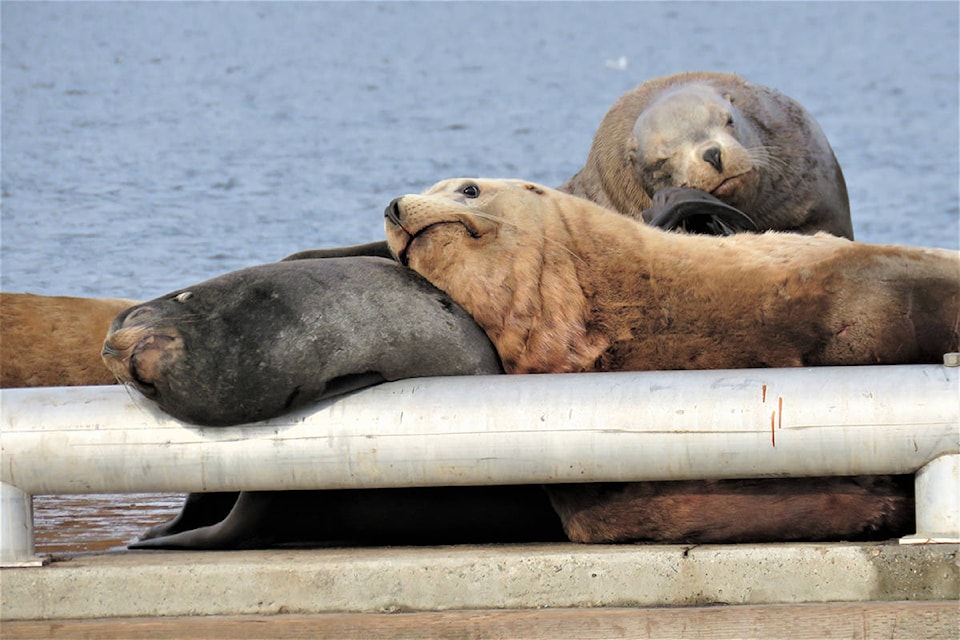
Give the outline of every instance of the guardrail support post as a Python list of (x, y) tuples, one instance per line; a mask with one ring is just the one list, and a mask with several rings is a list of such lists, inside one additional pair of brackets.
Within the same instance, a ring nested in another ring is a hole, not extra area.
[(946, 454), (936, 458), (917, 471), (915, 480), (916, 519), (917, 533), (900, 539), (901, 544), (946, 543), (960, 543), (960, 454)]
[(33, 519), (32, 496), (9, 484), (0, 482), (0, 567), (19, 567), (40, 566), (48, 561), (35, 555)]

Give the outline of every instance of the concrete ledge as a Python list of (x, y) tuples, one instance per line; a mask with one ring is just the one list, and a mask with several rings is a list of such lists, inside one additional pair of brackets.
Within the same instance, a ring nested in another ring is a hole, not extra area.
[(958, 545), (839, 544), (704, 545), (700, 546), (589, 546), (570, 544), (203, 552), (128, 551), (80, 555), (55, 561), (44, 567), (2, 569), (2, 620), (72, 619), (159, 616), (310, 614), (341, 612), (373, 612), (702, 605), (721, 603), (742, 605), (887, 601), (946, 601), (960, 598)]

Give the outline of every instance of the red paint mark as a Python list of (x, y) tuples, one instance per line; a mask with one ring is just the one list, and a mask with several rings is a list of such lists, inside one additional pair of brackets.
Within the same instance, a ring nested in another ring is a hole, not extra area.
[(771, 443), (774, 448), (776, 446), (775, 441), (775, 432), (776, 416), (776, 412), (771, 412)]
[(782, 428), (783, 403), (783, 398), (778, 396), (778, 428)]
[(762, 402), (765, 403), (766, 399), (767, 385), (764, 384), (762, 387)]

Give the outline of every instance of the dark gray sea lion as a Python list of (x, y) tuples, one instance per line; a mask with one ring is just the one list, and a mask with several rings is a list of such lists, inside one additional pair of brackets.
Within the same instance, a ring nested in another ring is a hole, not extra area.
[(226, 549), (259, 548), (287, 545), (309, 546), (342, 545), (410, 545), (566, 541), (559, 518), (542, 488), (535, 485), (447, 487), (381, 489), (190, 494), (180, 514), (173, 520), (150, 530), (129, 547), (141, 549)]
[(582, 197), (629, 216), (640, 218), (658, 191), (669, 186), (693, 187), (711, 193), (746, 214), (760, 229), (809, 233), (823, 231), (852, 239), (853, 233), (844, 176), (827, 139), (817, 122), (799, 103), (774, 89), (753, 84), (734, 74), (695, 72), (667, 76), (645, 82), (621, 97), (608, 111), (597, 130), (584, 168), (557, 189)]
[[(394, 262), (371, 256), (274, 263), (240, 270), (133, 307), (116, 318), (103, 346), (104, 360), (119, 379), (133, 386), (177, 418), (203, 425), (239, 424), (277, 416), (295, 407), (386, 380), (431, 375), (495, 374), (503, 371), (489, 340), (461, 308), (415, 273)], [(398, 489), (190, 494), (179, 516), (146, 532), (133, 548), (222, 549), (339, 542), (412, 544), (562, 540), (564, 533), (545, 493), (538, 486), (504, 486)]]
[(170, 414), (188, 422), (205, 425), (227, 425), (261, 420), (326, 397), (384, 381), (445, 373), (462, 375), (500, 372), (499, 362), (482, 332), (461, 308), (415, 273), (391, 261), (371, 256), (271, 263), (236, 271), (130, 308), (115, 318), (103, 347), (104, 360), (119, 380), (132, 385)]

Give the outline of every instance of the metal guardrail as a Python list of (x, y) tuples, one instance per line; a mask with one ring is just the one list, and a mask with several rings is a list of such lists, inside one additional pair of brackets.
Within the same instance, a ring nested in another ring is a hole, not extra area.
[(31, 497), (38, 494), (278, 490), (615, 481), (917, 473), (917, 535), (905, 541), (957, 541), (960, 518), (960, 368), (939, 365), (908, 365), (712, 371), (676, 371), (423, 378), (383, 384), (275, 419), (236, 427), (199, 428), (176, 420), (122, 386), (0, 390), (1, 565), (35, 565)]

